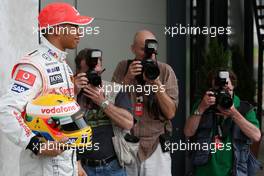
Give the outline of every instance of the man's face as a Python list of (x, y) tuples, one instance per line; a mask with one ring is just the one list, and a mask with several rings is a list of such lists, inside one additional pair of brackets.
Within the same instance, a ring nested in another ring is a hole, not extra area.
[(68, 24), (64, 24), (59, 26), (60, 30), (59, 37), (60, 35), (60, 40), (63, 47), (67, 49), (72, 49), (76, 48), (80, 40), (80, 37), (81, 35), (79, 31), (79, 26), (77, 25)]
[(143, 59), (145, 55), (144, 50), (145, 45), (145, 41), (137, 41), (139, 42), (135, 42), (131, 47), (132, 52), (134, 53), (135, 57), (137, 60), (141, 60)]
[[(155, 39), (155, 37), (152, 33), (148, 32), (144, 31), (146, 32), (141, 32), (135, 37), (134, 42), (131, 46), (131, 50), (134, 54), (135, 55), (135, 59), (140, 60), (142, 60), (145, 56), (145, 51), (144, 53), (145, 45), (145, 40), (150, 39)], [(152, 59), (156, 58), (155, 57), (154, 53), (152, 56)]]
[[(230, 95), (233, 95), (234, 86), (231, 81), (229, 77), (227, 80), (227, 84), (222, 88), (229, 92)], [(219, 87), (214, 84), (214, 79), (212, 84), (213, 86), (213, 88), (218, 89)]]
[(226, 90), (231, 94), (229, 95), (233, 95), (234, 86), (233, 85), (230, 79), (231, 78), (228, 78), (227, 83), (227, 85), (223, 88)]

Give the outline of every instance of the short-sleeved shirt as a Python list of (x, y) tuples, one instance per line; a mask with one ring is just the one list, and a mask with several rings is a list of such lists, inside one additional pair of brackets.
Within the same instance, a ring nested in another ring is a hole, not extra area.
[[(231, 176), (231, 173), (233, 165), (233, 159), (234, 161), (233, 155), (232, 142), (232, 138), (231, 133), (228, 134), (226, 138), (224, 138), (222, 142), (224, 146), (230, 146), (228, 147), (224, 147), (224, 150), (219, 150), (213, 151), (216, 153), (212, 153), (212, 155), (208, 163), (203, 166), (200, 166), (195, 169), (195, 175), (198, 176), (212, 175), (217, 176)], [(255, 126), (259, 128), (259, 123), (256, 117), (256, 114), (253, 108), (250, 111), (246, 113), (245, 118), (251, 123)], [(238, 108), (240, 105), (240, 101), (239, 97), (235, 95), (233, 101), (235, 108)], [(201, 100), (200, 100), (195, 103), (192, 112), (192, 115), (197, 108)]]
[[(143, 94), (143, 114), (134, 126), (131, 132), (140, 139), (139, 149), (138, 154), (140, 160), (143, 161), (147, 159), (156, 149), (159, 142), (159, 136), (164, 133), (164, 128), (165, 118), (161, 111), (155, 96), (155, 94), (149, 95)], [(158, 62), (158, 64), (160, 71), (159, 79), (164, 86), (166, 94), (175, 102), (175, 106), (179, 105), (178, 104), (178, 88), (177, 79), (175, 74), (173, 70), (169, 65), (164, 63)], [(112, 81), (122, 84), (128, 68), (128, 61), (124, 60), (119, 63), (115, 71), (113, 76)], [(132, 103), (132, 107), (136, 101), (137, 93), (139, 92), (130, 92), (130, 96), (133, 104)], [(130, 85), (138, 86), (136, 79), (134, 79)], [(169, 121), (168, 130), (173, 129), (171, 124)], [(150, 106), (150, 102), (153, 97), (154, 103)], [(135, 118), (135, 113), (134, 116)]]
[[(84, 95), (82, 95), (78, 97), (78, 102), (83, 110), (85, 111), (85, 113), (84, 117), (87, 124), (91, 126), (92, 130), (92, 142), (93, 146), (88, 148), (87, 150), (83, 150), (81, 149), (77, 151), (77, 156), (78, 160), (82, 159), (99, 160), (108, 158), (116, 155), (114, 149), (112, 139), (113, 135), (114, 136), (111, 119), (106, 115), (100, 107), (93, 105), (91, 107), (86, 103), (87, 99)], [(127, 93), (123, 92), (119, 92), (115, 98), (115, 106), (125, 109), (131, 112), (131, 102)]]

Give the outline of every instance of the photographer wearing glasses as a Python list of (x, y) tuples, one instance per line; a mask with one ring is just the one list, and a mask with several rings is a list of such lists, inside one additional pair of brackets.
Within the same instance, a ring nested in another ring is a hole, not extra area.
[(247, 102), (240, 100), (238, 96), (234, 94), (234, 89), (236, 85), (237, 79), (236, 75), (230, 70), (224, 69), (220, 69), (209, 72), (208, 77), (208, 84), (210, 88), (204, 95), (201, 100), (197, 101), (194, 106), (191, 115), (186, 122), (184, 132), (187, 137), (191, 137), (199, 148), (192, 151), (193, 153), (192, 163), (194, 166), (194, 175), (199, 176), (209, 175), (220, 176), (244, 176), (253, 175), (257, 168), (258, 164), (250, 152), (250, 148), (251, 141), (259, 141), (261, 136), (259, 128), (259, 123), (257, 119), (254, 107)]
[[(151, 93), (143, 91), (146, 89), (137, 89), (134, 91), (128, 90), (133, 104), (133, 112), (135, 120), (135, 124), (131, 132), (131, 136), (126, 138), (127, 141), (134, 143), (139, 141), (138, 146), (135, 145), (135, 151), (137, 155), (138, 162), (126, 166), (128, 176), (155, 176), (162, 175), (171, 176), (171, 159), (169, 151), (166, 151), (165, 143), (169, 141), (172, 126), (170, 121), (175, 115), (178, 103), (178, 87), (176, 75), (171, 67), (167, 64), (159, 62), (156, 57), (157, 53), (157, 40), (152, 32), (145, 30), (135, 33), (134, 41), (131, 46), (131, 50), (136, 57), (132, 60), (124, 60), (119, 63), (113, 75), (113, 81), (125, 86), (129, 85), (130, 88), (151, 86)], [(139, 140), (135, 140), (136, 137)]]

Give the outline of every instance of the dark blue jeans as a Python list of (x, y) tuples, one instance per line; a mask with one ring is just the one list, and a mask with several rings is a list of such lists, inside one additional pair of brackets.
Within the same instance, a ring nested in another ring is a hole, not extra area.
[(119, 164), (117, 160), (116, 159), (112, 161), (103, 166), (93, 167), (88, 166), (86, 165), (82, 165), (85, 171), (88, 175), (89, 176), (127, 176), (125, 169), (122, 168)]

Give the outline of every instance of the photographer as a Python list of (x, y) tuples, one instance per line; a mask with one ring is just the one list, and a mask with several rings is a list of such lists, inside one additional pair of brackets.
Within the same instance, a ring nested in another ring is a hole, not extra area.
[[(159, 87), (154, 91), (153, 89), (150, 95), (146, 95), (143, 91), (129, 92), (133, 103), (134, 111), (133, 111), (136, 122), (131, 132), (132, 136), (126, 140), (130, 142), (138, 142), (134, 140), (135, 136), (139, 141), (139, 145), (136, 149), (139, 162), (126, 166), (128, 176), (134, 176), (138, 175), (143, 176), (171, 175), (171, 160), (170, 153), (164, 150), (165, 148), (165, 143), (170, 138), (170, 134), (172, 127), (170, 120), (175, 116), (176, 110), (178, 103), (178, 88), (176, 76), (172, 68), (168, 65), (157, 61), (156, 57), (157, 51), (157, 42), (155, 36), (149, 31), (143, 30), (136, 33), (134, 39), (131, 49), (135, 56), (134, 60), (124, 60), (119, 63), (113, 75), (113, 81), (124, 85), (149, 85)], [(165, 89), (162, 92), (161, 88), (164, 84)]]
[(131, 104), (127, 94), (120, 92), (110, 92), (105, 89), (108, 86), (112, 86), (111, 82), (101, 81), (102, 65), (102, 53), (100, 50), (90, 49), (84, 49), (80, 51), (75, 60), (78, 75), (75, 78), (76, 85), (80, 85), (77, 88), (79, 92), (77, 99), (78, 102), (85, 113), (85, 119), (87, 124), (91, 126), (93, 131), (92, 138), (93, 145), (91, 149), (79, 151), (77, 154), (77, 159), (79, 163), (79, 175), (85, 175), (84, 171), (85, 169), (86, 174), (90, 176), (96, 175), (115, 176), (115, 175), (122, 176), (126, 176), (125, 170), (119, 165), (112, 141), (113, 133), (113, 124), (123, 129), (131, 130), (133, 123), (133, 119), (132, 115), (129, 111), (131, 108)]
[[(211, 87), (205, 94), (202, 99), (195, 103), (191, 115), (186, 122), (184, 132), (187, 137), (192, 137), (196, 144), (202, 145), (205, 144), (212, 147), (206, 150), (205, 149), (201, 149), (193, 151), (192, 162), (194, 166), (194, 172), (196, 176), (212, 175), (217, 176), (248, 176), (257, 170), (250, 165), (254, 160), (249, 148), (251, 141), (259, 141), (261, 136), (259, 125), (253, 106), (246, 102), (239, 99), (239, 97), (234, 94), (234, 90), (237, 80), (236, 75), (230, 70), (218, 70), (209, 72), (208, 79), (208, 86)], [(215, 153), (209, 151), (216, 150)]]

